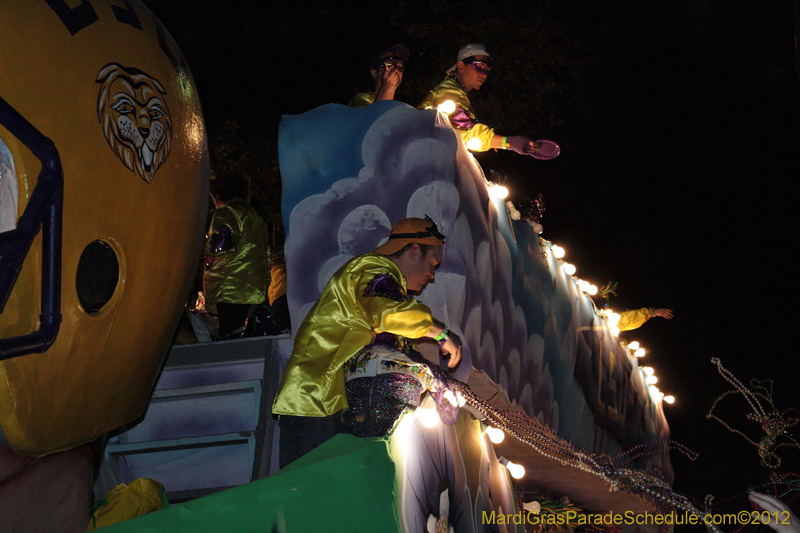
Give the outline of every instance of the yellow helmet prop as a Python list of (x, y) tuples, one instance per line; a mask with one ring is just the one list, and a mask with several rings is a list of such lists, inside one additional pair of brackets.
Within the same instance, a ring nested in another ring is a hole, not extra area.
[(175, 42), (145, 6), (135, 0), (5, 0), (0, 7), (0, 31), (5, 45), (0, 48), (0, 365), (0, 433), (17, 453), (36, 457), (76, 447), (140, 417), (144, 411), (198, 265), (208, 201), (208, 158), (206, 137), (198, 95), (191, 75)]

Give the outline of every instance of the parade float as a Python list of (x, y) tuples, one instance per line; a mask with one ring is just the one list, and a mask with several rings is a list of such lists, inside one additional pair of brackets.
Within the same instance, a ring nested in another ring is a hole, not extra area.
[[(464, 339), (463, 361), (452, 374), (460, 412), (454, 425), (440, 423), (430, 401), (404, 414), (393, 433), (380, 439), (339, 435), (282, 470), (276, 471), (276, 431), (268, 410), (292, 347), (290, 338), (272, 339), (261, 366), (248, 376), (241, 366), (237, 380), (252, 379), (263, 368), (259, 391), (260, 423), (249, 422), (255, 434), (249, 469), (252, 482), (117, 525), (117, 531), (199, 530), (256, 530), (269, 523), (274, 531), (514, 531), (574, 529), (606, 515), (650, 517), (649, 521), (621, 527), (657, 530), (652, 517), (658, 513), (700, 513), (686, 498), (671, 492), (670, 439), (659, 392), (651, 387), (631, 348), (620, 342), (604, 313), (595, 308), (586, 283), (577, 278), (561, 258), (562, 250), (541, 236), (539, 223), (513, 216), (513, 208), (492, 192), (498, 185), (491, 183), (442, 112), (417, 110), (398, 102), (381, 102), (360, 110), (332, 104), (281, 121), (280, 146), (289, 302), (294, 329), (316, 301), (330, 276), (352, 257), (372, 250), (387, 238), (394, 219), (430, 216), (448, 238), (436, 279), (418, 297)], [(420, 344), (420, 351), (435, 361), (438, 356), (435, 345)], [(176, 350), (209, 350), (208, 345)], [(145, 475), (144, 465), (134, 475)]]
[[(558, 530), (582, 525), (580, 517), (699, 511), (670, 489), (669, 432), (657, 391), (651, 389), (631, 350), (620, 342), (554, 244), (546, 240), (537, 221), (518, 219), (442, 113), (389, 101), (358, 109), (332, 104), (282, 119), (279, 144), (290, 311), (296, 328), (332, 274), (351, 257), (370, 251), (387, 238), (393, 220), (430, 215), (447, 238), (440, 269), (420, 298), (464, 340), (464, 360), (453, 373), (461, 409), (454, 425), (440, 423), (425, 405), (405, 413), (390, 437), (361, 439), (341, 434), (281, 471), (275, 467), (278, 426), (268, 410), (291, 350), (291, 338), (246, 339), (173, 348), (164, 368), (161, 364), (196, 266), (207, 201), (207, 154), (198, 98), (180, 54), (160, 24), (138, 3), (124, 2), (125, 7), (95, 0), (72, 7), (63, 1), (18, 2), (6, 7), (0, 30), (37, 46), (0, 52), (2, 211), (2, 265), (8, 302), (0, 318), (0, 426), (10, 449), (20, 458), (54, 457), (115, 433), (103, 452), (114, 483), (152, 476), (183, 503), (112, 527), (111, 531), (223, 530), (326, 531), (489, 531)], [(435, 344), (419, 348), (435, 361)], [(32, 238), (43, 219), (43, 236)]]

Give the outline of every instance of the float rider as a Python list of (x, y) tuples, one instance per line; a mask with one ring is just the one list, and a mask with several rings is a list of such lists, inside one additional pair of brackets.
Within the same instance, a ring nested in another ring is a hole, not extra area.
[[(280, 462), (282, 467), (339, 433), (351, 431), (353, 422), (363, 425), (364, 420), (341, 420), (349, 406), (344, 367), (355, 356), (364, 357), (365, 350), (379, 344), (395, 355), (393, 363), (421, 364), (409, 339), (429, 338), (438, 341), (441, 353), (448, 361), (448, 368), (454, 368), (461, 360), (461, 340), (441, 322), (432, 316), (429, 308), (407, 294), (420, 291), (435, 277), (445, 239), (431, 219), (404, 218), (395, 224), (387, 241), (372, 252), (351, 259), (334, 274), (298, 329), (293, 348), (272, 411), (280, 417)], [(417, 386), (405, 377), (394, 376), (407, 385)], [(431, 363), (433, 374), (444, 372)], [(394, 347), (406, 348), (406, 357)], [(387, 384), (382, 382), (374, 385), (383, 389)], [(392, 421), (382, 423), (391, 430)], [(356, 429), (355, 434), (366, 435)]]
[(393, 100), (397, 89), (402, 81), (404, 69), (409, 57), (409, 49), (404, 45), (399, 43), (375, 55), (370, 63), (370, 75), (374, 81), (374, 91), (358, 93), (349, 103), (349, 107), (365, 107), (377, 101), (388, 100)]
[[(480, 89), (492, 68), (492, 58), (483, 44), (470, 43), (460, 49), (455, 63), (448, 70), (445, 79), (434, 88), (419, 105), (418, 109), (438, 109), (439, 105), (449, 101), (455, 103), (455, 110), (449, 113), (451, 125), (460, 133), (464, 142), (472, 151), (486, 151), (493, 148), (512, 150), (523, 155), (531, 155), (538, 147), (537, 143), (525, 136), (505, 136), (495, 133), (494, 129), (478, 121), (467, 94), (471, 91)], [(478, 139), (470, 144), (471, 139)]]
[(203, 287), (206, 309), (219, 317), (218, 337), (223, 338), (239, 334), (244, 328), (252, 306), (260, 304), (265, 301), (270, 284), (268, 228), (262, 218), (246, 200), (247, 189), (245, 180), (218, 177), (211, 171), (210, 193), (216, 209), (207, 234), (204, 247), (205, 265), (203, 277)]

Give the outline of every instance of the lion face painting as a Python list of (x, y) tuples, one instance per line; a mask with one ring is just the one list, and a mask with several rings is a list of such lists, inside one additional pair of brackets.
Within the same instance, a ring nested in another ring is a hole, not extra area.
[(166, 92), (158, 81), (138, 69), (125, 67), (115, 63), (109, 63), (99, 71), (96, 82), (101, 84), (97, 103), (98, 119), (102, 126), (105, 137), (109, 145), (126, 167), (150, 183), (159, 168), (166, 160), (170, 153), (172, 126), (170, 114), (164, 96)]

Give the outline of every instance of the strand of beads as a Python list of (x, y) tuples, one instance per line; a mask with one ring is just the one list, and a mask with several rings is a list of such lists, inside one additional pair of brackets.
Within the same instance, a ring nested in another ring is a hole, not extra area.
[[(636, 445), (621, 453), (611, 459), (616, 463), (619, 459), (626, 458), (625, 462), (622, 463), (618, 466), (623, 466), (645, 455), (652, 455), (658, 453), (662, 454), (671, 451), (677, 451), (683, 454), (692, 461), (696, 460), (699, 455), (680, 443), (667, 439), (662, 439)], [(648, 451), (649, 448), (658, 447), (655, 451)], [(664, 444), (666, 446), (658, 446)]]
[[(708, 513), (700, 510), (684, 496), (674, 492), (664, 480), (649, 475), (639, 470), (619, 468), (614, 466), (612, 458), (603, 454), (593, 454), (578, 446), (562, 442), (555, 433), (547, 427), (539, 425), (519, 412), (497, 409), (487, 402), (473, 393), (465, 384), (453, 380), (453, 385), (473, 411), (479, 414), (485, 422), (504, 431), (529, 446), (538, 453), (561, 464), (575, 468), (600, 477), (609, 487), (612, 492), (623, 490), (629, 493), (641, 495), (648, 499), (659, 513), (669, 513), (679, 510), (695, 515), (704, 520)], [(658, 441), (635, 447), (617, 457), (634, 455), (636, 459), (645, 453), (646, 447), (669, 441)], [(678, 443), (674, 443), (675, 447), (694, 458), (698, 456)], [(713, 523), (709, 523), (708, 528), (715, 533), (722, 533)]]
[(752, 392), (731, 373), (723, 367), (719, 358), (712, 358), (711, 360), (712, 364), (716, 365), (721, 376), (730, 383), (740, 392), (741, 392), (754, 411), (762, 418), (767, 417), (767, 414)]

